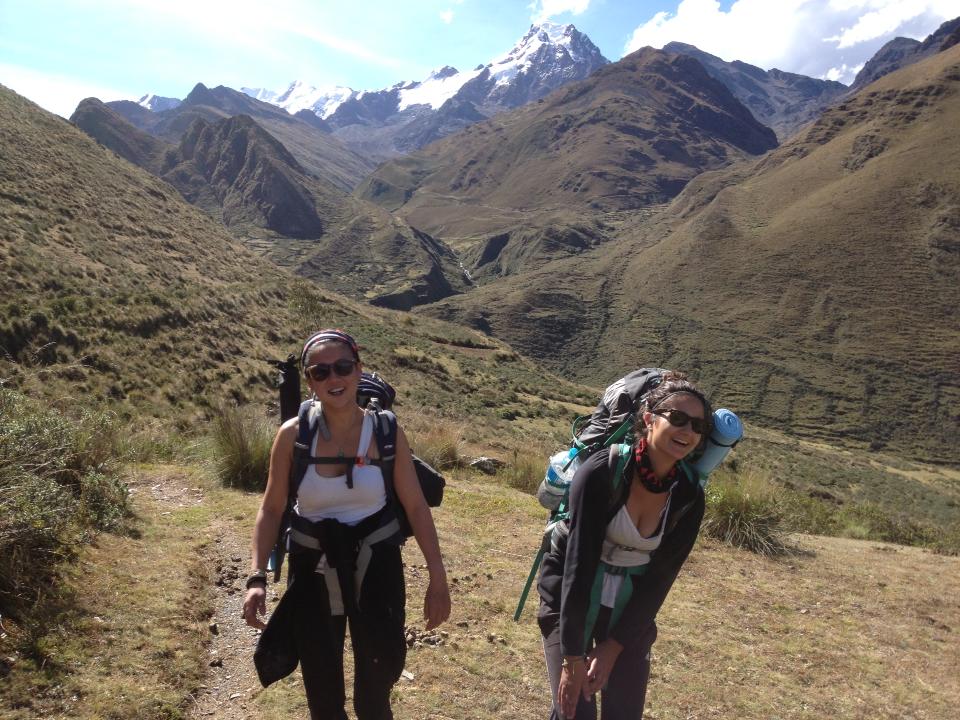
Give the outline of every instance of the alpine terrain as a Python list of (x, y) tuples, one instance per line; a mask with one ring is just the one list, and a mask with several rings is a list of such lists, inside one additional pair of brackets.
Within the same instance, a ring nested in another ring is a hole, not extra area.
[(243, 88), (249, 95), (275, 104), (293, 113), (307, 109), (325, 121), (335, 136), (360, 154), (380, 160), (420, 148), (435, 140), (495, 114), (537, 100), (565, 84), (586, 78), (608, 62), (589, 38), (573, 26), (544, 23), (532, 26), (513, 48), (486, 64), (467, 71), (445, 66), (434, 71), (424, 81), (402, 82), (380, 91), (356, 91), (341, 87), (315, 88), (298, 81), (279, 93), (257, 88)]

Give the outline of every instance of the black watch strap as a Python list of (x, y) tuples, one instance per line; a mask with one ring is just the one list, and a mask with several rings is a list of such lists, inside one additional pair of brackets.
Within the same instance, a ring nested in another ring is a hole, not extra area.
[(248, 589), (257, 584), (262, 584), (265, 588), (267, 584), (267, 573), (263, 570), (258, 570), (249, 576), (246, 581), (246, 588)]

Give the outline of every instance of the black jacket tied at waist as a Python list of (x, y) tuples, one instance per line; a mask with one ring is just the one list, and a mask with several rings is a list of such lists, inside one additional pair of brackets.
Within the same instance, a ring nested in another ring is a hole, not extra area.
[(357, 615), (360, 591), (371, 556), (371, 546), (395, 536), (399, 528), (399, 522), (386, 507), (354, 525), (347, 525), (331, 518), (314, 522), (294, 513), (289, 534), (289, 546), (291, 554), (299, 554), (304, 552), (317, 554), (317, 571), (321, 572), (320, 563), (325, 562), (322, 572), (327, 587), (332, 615)]
[[(324, 559), (326, 564), (322, 572), (329, 600), (331, 614), (359, 617), (360, 589), (372, 556), (372, 546), (394, 536), (399, 528), (399, 523), (388, 506), (355, 525), (349, 526), (332, 519), (315, 522), (294, 514), (288, 536), (289, 549), (292, 557), (291, 570), (296, 566), (300, 572), (313, 572)], [(294, 606), (296, 596), (307, 583), (298, 582), (298, 573), (291, 573), (288, 587), (258, 640), (254, 661), (260, 680), (264, 687), (288, 675), (295, 670), (299, 660), (295, 636), (297, 632), (294, 621)]]

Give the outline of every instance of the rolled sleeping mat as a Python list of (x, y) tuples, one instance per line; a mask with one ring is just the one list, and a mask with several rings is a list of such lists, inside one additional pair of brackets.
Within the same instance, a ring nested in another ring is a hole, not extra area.
[(713, 430), (707, 441), (703, 454), (692, 466), (702, 475), (707, 475), (715, 469), (725, 458), (729, 452), (743, 436), (743, 425), (738, 416), (730, 410), (725, 408), (720, 408), (713, 412)]

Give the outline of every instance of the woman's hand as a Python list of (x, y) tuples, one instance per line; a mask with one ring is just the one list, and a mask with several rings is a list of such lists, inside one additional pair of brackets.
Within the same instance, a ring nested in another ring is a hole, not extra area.
[(586, 669), (586, 681), (583, 689), (584, 697), (587, 698), (599, 691), (606, 685), (612, 670), (623, 646), (610, 638), (597, 645), (587, 657)]
[(266, 590), (265, 586), (254, 585), (247, 591), (242, 608), (242, 616), (248, 625), (255, 628), (262, 629), (266, 627), (265, 623), (258, 616), (266, 616)]
[(426, 622), (426, 629), (430, 630), (438, 626), (449, 618), (451, 607), (451, 601), (446, 576), (442, 573), (431, 573), (424, 601), (424, 618)]
[[(563, 664), (557, 694), (557, 704), (562, 717), (569, 720), (574, 720), (578, 702), (586, 680), (586, 667), (582, 658), (566, 658), (567, 662)], [(589, 695), (585, 695), (585, 699), (589, 700)]]

